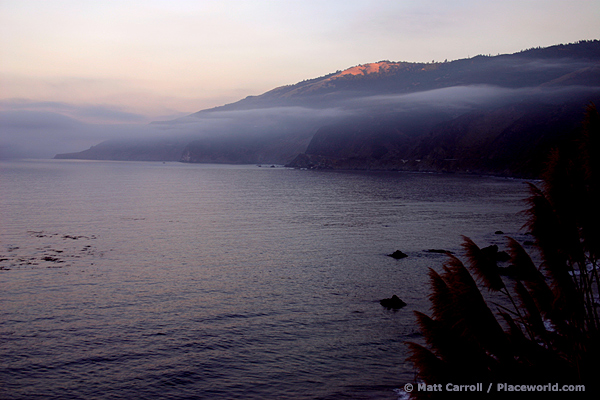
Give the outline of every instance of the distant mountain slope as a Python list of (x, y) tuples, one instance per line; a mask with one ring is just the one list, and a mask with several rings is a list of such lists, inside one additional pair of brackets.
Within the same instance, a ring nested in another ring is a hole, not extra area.
[(53, 158), (57, 159), (107, 160), (116, 161), (179, 161), (183, 152), (189, 141), (177, 138), (170, 138), (166, 138), (139, 140), (110, 140), (101, 143), (81, 152), (58, 154)]
[[(598, 83), (600, 79), (600, 41), (595, 40), (542, 48), (532, 49), (513, 54), (490, 56), (479, 55), (475, 57), (447, 62), (419, 63), (383, 61), (360, 65), (321, 77), (304, 81), (291, 85), (279, 87), (258, 96), (251, 96), (234, 103), (199, 112), (193, 115), (200, 115), (205, 111), (226, 110), (236, 110), (286, 104), (304, 104), (317, 101), (323, 103), (349, 96), (366, 96), (378, 94), (404, 94), (456, 86), (481, 85), (491, 85), (509, 88), (535, 87), (546, 84), (562, 85)], [(560, 79), (569, 75), (573, 77), (583, 74), (577, 83)]]
[(161, 129), (178, 146), (166, 146), (158, 140), (137, 145), (116, 142), (104, 143), (87, 151), (56, 157), (108, 159), (175, 159), (186, 162), (257, 163), (285, 163), (289, 166), (311, 168), (394, 169), (446, 171), (472, 171), (535, 176), (543, 159), (541, 154), (578, 126), (585, 105), (590, 101), (600, 102), (600, 40), (528, 50), (513, 54), (476, 57), (448, 62), (417, 63), (384, 61), (356, 66), (321, 77), (274, 89), (258, 96), (250, 96), (237, 102), (198, 112), (187, 117), (151, 125)]

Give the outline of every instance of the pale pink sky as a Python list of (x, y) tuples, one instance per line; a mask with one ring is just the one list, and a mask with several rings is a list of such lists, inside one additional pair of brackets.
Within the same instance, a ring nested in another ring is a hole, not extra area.
[(357, 65), (381, 60), (410, 61), (452, 60), (480, 54), (514, 53), (526, 48), (600, 38), (600, 1), (544, 0), (461, 0), (376, 1), (336, 0), (215, 0), (194, 1), (176, 0), (51, 0), (0, 0), (0, 111), (32, 110), (55, 112), (87, 122), (140, 123), (185, 114), (235, 101), (250, 95), (257, 95), (276, 87), (320, 76)]

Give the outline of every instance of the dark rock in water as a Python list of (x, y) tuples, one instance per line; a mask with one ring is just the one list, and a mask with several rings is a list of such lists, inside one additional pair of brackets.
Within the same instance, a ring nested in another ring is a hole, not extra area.
[(385, 299), (380, 300), (380, 304), (385, 307), (389, 309), (399, 309), (407, 305), (407, 304), (395, 295), (394, 294), (391, 298)]
[(499, 251), (497, 245), (492, 245), (481, 249), (482, 253), (487, 257), (492, 260), (498, 262), (505, 262), (510, 260), (510, 255), (505, 251)]
[(408, 255), (404, 253), (399, 250), (396, 250), (394, 253), (390, 254), (388, 254), (388, 256), (396, 259), (400, 259), (408, 257)]
[(484, 255), (490, 258), (495, 259), (496, 255), (498, 251), (498, 246), (496, 245), (491, 245), (483, 248), (481, 248), (481, 252), (485, 254)]
[(424, 251), (431, 253), (449, 254), (453, 254), (453, 252), (441, 249), (429, 249)]
[(504, 234), (504, 232), (500, 230), (499, 230), (494, 233), (500, 235)]

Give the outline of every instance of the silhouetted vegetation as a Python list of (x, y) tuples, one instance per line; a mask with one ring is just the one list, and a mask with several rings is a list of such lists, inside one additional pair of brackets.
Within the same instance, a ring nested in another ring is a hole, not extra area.
[[(592, 103), (587, 110), (580, 137), (551, 152), (541, 187), (530, 184), (530, 191), (527, 228), (535, 240), (536, 254), (529, 254), (515, 239), (507, 238), (507, 246), (511, 259), (511, 277), (501, 277), (497, 262), (468, 238), (464, 238), (465, 263), (450, 254), (441, 274), (430, 268), (431, 294), (431, 317), (416, 311), (416, 316), (426, 344), (409, 342), (410, 358), (418, 372), (417, 381), (429, 384), (459, 384), (482, 383), (485, 391), (489, 383), (530, 384), (585, 384), (587, 397), (598, 388), (597, 379), (600, 351), (599, 285), (598, 260), (600, 253), (600, 115)], [(447, 398), (449, 393), (417, 391), (416, 385), (413, 398)], [(475, 398), (495, 396), (506, 397), (507, 393), (496, 393), (494, 384), (491, 394), (474, 393)], [(468, 393), (462, 392), (460, 398), (468, 397)]]

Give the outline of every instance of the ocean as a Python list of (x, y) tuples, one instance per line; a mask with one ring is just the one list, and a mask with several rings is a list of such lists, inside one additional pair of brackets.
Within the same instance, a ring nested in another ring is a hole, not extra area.
[[(413, 311), (429, 312), (427, 269), (440, 270), (447, 256), (427, 250), (440, 248), (461, 255), (462, 234), (471, 238), (482, 247), (492, 244), (505, 245), (507, 235), (524, 240), (526, 184), (520, 180), (466, 175), (392, 172), (309, 171), (267, 166), (56, 160), (0, 161), (0, 399), (399, 399), (401, 387), (415, 378), (404, 341), (420, 339)], [(396, 311), (383, 308), (378, 302), (395, 294), (408, 304)], [(398, 249), (409, 255), (400, 261), (386, 256)]]

